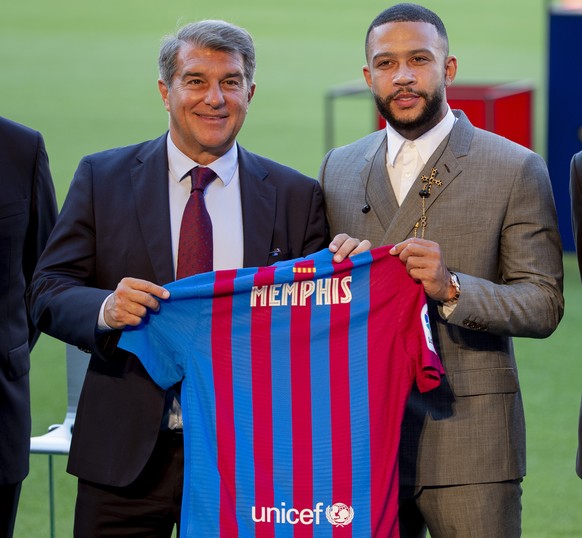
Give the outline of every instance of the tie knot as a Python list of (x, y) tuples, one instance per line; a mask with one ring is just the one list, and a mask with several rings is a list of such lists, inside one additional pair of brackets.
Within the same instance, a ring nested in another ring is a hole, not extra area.
[(216, 174), (211, 168), (198, 166), (191, 170), (192, 184), (192, 191), (197, 190), (204, 191), (209, 184), (216, 178)]

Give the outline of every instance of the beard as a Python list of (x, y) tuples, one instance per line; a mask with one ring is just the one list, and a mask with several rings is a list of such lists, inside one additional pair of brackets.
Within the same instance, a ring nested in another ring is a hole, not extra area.
[[(426, 92), (404, 89), (394, 93), (385, 98), (383, 98), (374, 93), (373, 96), (379, 113), (397, 132), (406, 131), (416, 131), (426, 127), (425, 131), (433, 127), (438, 121), (441, 112), (444, 99), (444, 93), (437, 90), (431, 94)], [(390, 108), (391, 102), (403, 91), (422, 97), (425, 101), (424, 106), (416, 118), (408, 119), (398, 119), (392, 112)]]

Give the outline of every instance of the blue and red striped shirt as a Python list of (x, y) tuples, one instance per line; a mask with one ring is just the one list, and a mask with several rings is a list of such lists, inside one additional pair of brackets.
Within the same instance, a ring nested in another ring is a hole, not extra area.
[(411, 386), (415, 381), (422, 392), (439, 386), (442, 367), (433, 346), (423, 287), (408, 276), (400, 260), (389, 255), (389, 247), (380, 247), (335, 264), (329, 251), (264, 268), (247, 268), (196, 275), (167, 285), (171, 297), (139, 327), (125, 332), (118, 346), (137, 354), (155, 382), (165, 389), (182, 380), (181, 399), (184, 423), (185, 471), (181, 534), (185, 537), (344, 537), (398, 537), (398, 450), (401, 422)]

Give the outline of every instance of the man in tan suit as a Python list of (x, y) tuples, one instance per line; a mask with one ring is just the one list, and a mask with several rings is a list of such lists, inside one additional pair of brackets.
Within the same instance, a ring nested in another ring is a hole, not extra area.
[(339, 230), (371, 240), (373, 246), (394, 243), (393, 254), (400, 257), (412, 277), (422, 282), (428, 297), (433, 336), (447, 375), (440, 388), (427, 394), (412, 392), (402, 430), (400, 475), (401, 483), (400, 532), (402, 537), (424, 537), (428, 528), (432, 538), (513, 538), (521, 535), (521, 478), (526, 474), (524, 414), (511, 336), (545, 338), (557, 327), (563, 313), (561, 248), (552, 193), (546, 165), (540, 156), (497, 135), (474, 128), (462, 111), (451, 111), (446, 101), (446, 88), (454, 81), (458, 60), (449, 54), (447, 33), (441, 20), (434, 12), (413, 4), (399, 4), (384, 11), (371, 23), (366, 39), (367, 64), (363, 73), (388, 127), (344, 147), (333, 150), (325, 157), (320, 172), (332, 234)]
[[(580, 274), (582, 279), (582, 151), (573, 156), (571, 163), (570, 176), (570, 190), (572, 214), (572, 224)], [(576, 460), (576, 471), (579, 477), (582, 478), (582, 455), (579, 453), (582, 446), (582, 402), (581, 406), (578, 430), (578, 448)]]

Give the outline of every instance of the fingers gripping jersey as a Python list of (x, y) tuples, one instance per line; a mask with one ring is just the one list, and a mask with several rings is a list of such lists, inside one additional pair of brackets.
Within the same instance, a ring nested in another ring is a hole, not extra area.
[(408, 276), (400, 260), (389, 255), (389, 247), (380, 247), (334, 265), (329, 250), (273, 266), (202, 274), (168, 284), (172, 296), (138, 328), (123, 333), (119, 346), (136, 354), (157, 384), (166, 389), (181, 380), (185, 451), (185, 474), (181, 534), (188, 537), (333, 537), (397, 537), (398, 472), (397, 457), (401, 423), (408, 394), (415, 381), (422, 392), (438, 386), (442, 369), (432, 342), (423, 288)]

